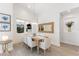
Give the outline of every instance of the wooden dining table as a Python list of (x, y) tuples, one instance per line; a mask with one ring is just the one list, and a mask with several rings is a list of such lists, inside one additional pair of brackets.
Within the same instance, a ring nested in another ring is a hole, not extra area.
[(40, 42), (43, 40), (39, 37), (41, 36), (34, 36), (33, 35), (32, 40), (36, 42), (37, 48), (37, 53), (39, 53), (39, 50)]

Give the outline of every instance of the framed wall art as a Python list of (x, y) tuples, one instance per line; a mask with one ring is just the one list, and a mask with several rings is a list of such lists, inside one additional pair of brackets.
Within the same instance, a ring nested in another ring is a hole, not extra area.
[(11, 16), (7, 14), (0, 13), (0, 22), (9, 22), (10, 24), (11, 20)]
[(11, 29), (11, 24), (7, 23), (0, 23), (0, 31), (10, 31)]
[(0, 31), (4, 32), (5, 31), (11, 31), (11, 16), (7, 14), (0, 13)]
[(24, 24), (17, 24), (17, 33), (24, 33)]
[(26, 25), (27, 29), (26, 27), (26, 32), (31, 32), (32, 30), (32, 25), (30, 24), (28, 24)]

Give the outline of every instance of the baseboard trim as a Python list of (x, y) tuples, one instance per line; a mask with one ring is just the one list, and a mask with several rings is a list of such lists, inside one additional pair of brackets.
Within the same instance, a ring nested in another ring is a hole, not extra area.
[(24, 42), (19, 42), (17, 43), (13, 43), (13, 45), (19, 44)]
[(53, 46), (60, 47), (60, 44), (57, 45), (57, 44), (52, 43), (51, 45)]
[[(62, 43), (67, 44), (75, 46), (79, 46), (79, 45), (70, 43), (68, 42), (59, 42)], [(60, 43), (60, 45), (61, 45), (61, 44)]]

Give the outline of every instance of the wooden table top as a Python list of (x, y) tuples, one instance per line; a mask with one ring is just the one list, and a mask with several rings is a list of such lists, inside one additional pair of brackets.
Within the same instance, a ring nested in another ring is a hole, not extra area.
[(35, 39), (40, 40), (40, 37), (38, 36), (34, 36), (31, 38)]
[(4, 41), (0, 41), (0, 44), (7, 44), (12, 42), (12, 40), (8, 40)]

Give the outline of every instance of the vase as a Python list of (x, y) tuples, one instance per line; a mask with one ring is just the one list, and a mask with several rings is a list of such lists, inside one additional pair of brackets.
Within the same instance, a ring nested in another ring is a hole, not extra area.
[(68, 32), (71, 32), (71, 27), (68, 27)]

